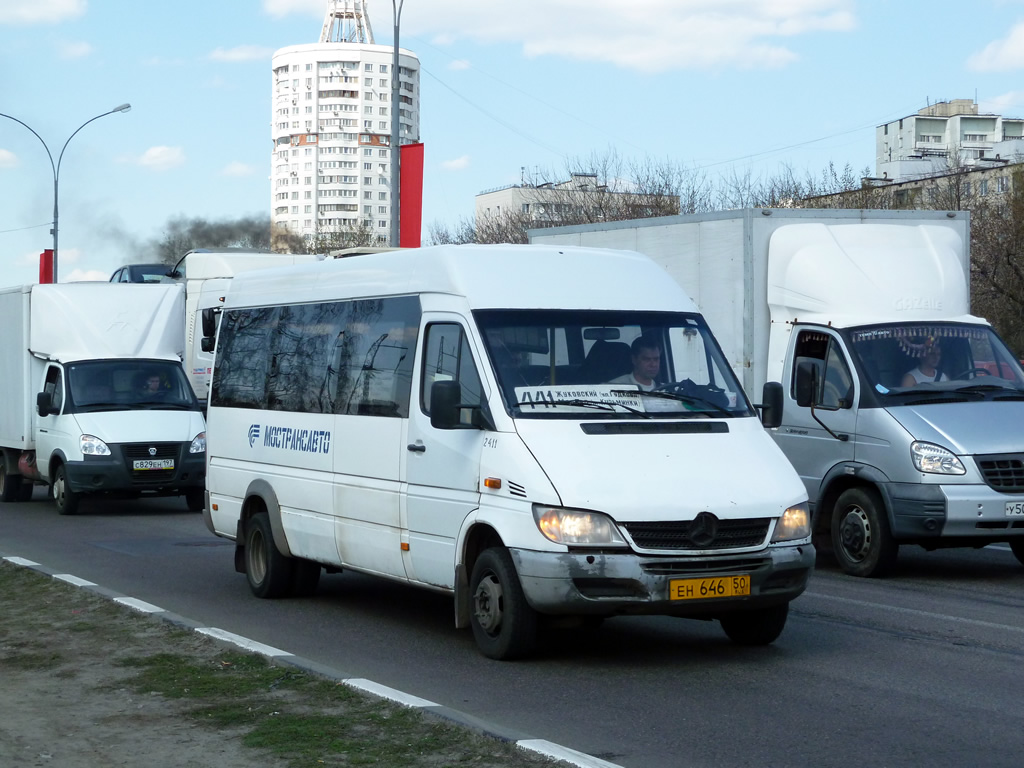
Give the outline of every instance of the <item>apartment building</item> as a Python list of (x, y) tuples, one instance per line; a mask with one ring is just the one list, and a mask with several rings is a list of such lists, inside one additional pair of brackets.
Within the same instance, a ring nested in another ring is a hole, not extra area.
[(946, 172), (952, 167), (982, 170), (1024, 160), (1024, 119), (979, 113), (977, 102), (970, 99), (955, 99), (930, 105), (914, 114), (876, 127), (876, 175), (879, 179), (898, 182), (924, 178)]
[[(367, 8), (369, 0), (329, 0), (319, 42), (279, 48), (272, 57), (272, 101), (271, 216), (275, 232), (297, 233), (308, 240), (320, 234), (365, 229), (373, 232), (375, 241), (385, 245), (390, 240), (391, 218), (393, 47), (375, 44)], [(398, 70), (400, 143), (418, 143), (420, 132), (419, 118), (420, 68), (416, 54), (400, 48)]]

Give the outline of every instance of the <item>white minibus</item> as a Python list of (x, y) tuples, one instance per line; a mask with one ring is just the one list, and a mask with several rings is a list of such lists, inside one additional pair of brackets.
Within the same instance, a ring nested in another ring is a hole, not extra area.
[(770, 644), (783, 630), (790, 602), (803, 591), (814, 563), (804, 485), (765, 431), (780, 419), (781, 391), (772, 394), (759, 419), (693, 302), (654, 262), (638, 253), (568, 247), (464, 245), (386, 252), (237, 275), (226, 299), (217, 338), (208, 419), (207, 525), (214, 534), (236, 541), (235, 565), (258, 597), (304, 596), (315, 590), (321, 573), (350, 569), (453, 595), (456, 627), (470, 626), (482, 653), (494, 659), (516, 658), (532, 651), (541, 622), (596, 625), (609, 616), (651, 614), (715, 620), (739, 644)]

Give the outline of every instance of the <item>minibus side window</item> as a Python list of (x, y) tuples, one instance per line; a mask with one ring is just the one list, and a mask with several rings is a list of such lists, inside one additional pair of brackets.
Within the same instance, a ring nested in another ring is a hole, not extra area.
[(434, 323), (427, 326), (424, 348), (423, 370), (420, 393), (421, 409), (429, 416), (431, 387), (435, 381), (458, 381), (462, 387), (461, 404), (468, 406), (483, 406), (483, 394), (480, 380), (466, 336), (461, 326), (453, 323)]
[(234, 310), (225, 313), (220, 334), (211, 391), (211, 404), (226, 407), (262, 409), (267, 408), (266, 387), (269, 373), (271, 336), (277, 326), (278, 310), (272, 306), (263, 308)]
[(331, 359), (345, 319), (347, 303), (334, 302), (285, 306), (280, 309), (280, 318), (270, 346), (271, 364), (267, 384), (268, 407), (273, 410), (310, 413), (331, 413), (333, 409), (332, 395)]
[(412, 373), (420, 313), (418, 298), (406, 297), (345, 301), (346, 311), (343, 333), (338, 334), (333, 344), (330, 373), (335, 378), (332, 386), (334, 413), (391, 417), (408, 417), (412, 383)]

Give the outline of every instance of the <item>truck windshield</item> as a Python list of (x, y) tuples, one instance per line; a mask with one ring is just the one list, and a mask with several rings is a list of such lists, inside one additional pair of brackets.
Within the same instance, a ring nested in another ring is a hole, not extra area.
[(755, 415), (701, 315), (681, 313), (571, 310), (478, 310), (473, 314), (483, 336), (507, 411), (514, 417), (587, 419), (644, 418), (725, 418)]
[(65, 366), (69, 388), (70, 400), (74, 410), (79, 412), (136, 409), (199, 409), (180, 363), (163, 360), (97, 360), (69, 364)]
[(879, 395), (905, 401), (947, 399), (993, 399), (1024, 396), (1024, 374), (1019, 363), (996, 333), (987, 325), (956, 323), (904, 323), (872, 326), (850, 329), (848, 336), (865, 383)]

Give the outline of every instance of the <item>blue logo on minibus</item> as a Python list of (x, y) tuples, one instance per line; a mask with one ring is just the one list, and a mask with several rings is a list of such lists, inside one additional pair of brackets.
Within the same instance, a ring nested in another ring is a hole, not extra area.
[(266, 447), (309, 453), (317, 453), (326, 454), (330, 452), (331, 433), (327, 430), (298, 429), (290, 427), (285, 427), (266, 425), (252, 424), (249, 429), (250, 446), (254, 446), (259, 439), (262, 431), (262, 445)]

